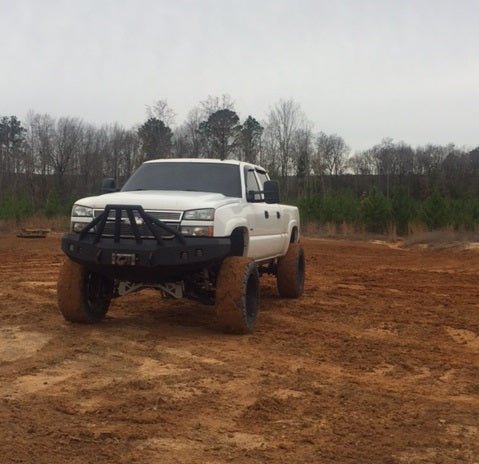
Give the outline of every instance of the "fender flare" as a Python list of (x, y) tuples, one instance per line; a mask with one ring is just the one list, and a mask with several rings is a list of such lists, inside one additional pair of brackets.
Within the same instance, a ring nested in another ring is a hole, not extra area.
[(300, 236), (300, 230), (299, 225), (295, 219), (293, 219), (289, 222), (288, 227), (288, 238), (290, 239), (292, 235), (294, 228), (296, 228), (297, 232), (295, 239), (295, 242), (299, 242)]
[(248, 221), (244, 218), (233, 218), (229, 220), (228, 220), (225, 226), (225, 236), (230, 236), (234, 229), (239, 228), (243, 228), (247, 230), (245, 231), (249, 231)]
[(249, 248), (249, 230), (247, 221), (244, 219), (239, 221), (237, 217), (233, 220), (228, 221), (227, 226), (227, 236), (232, 236), (232, 252), (233, 250), (233, 232), (236, 230), (242, 230), (243, 234), (243, 238), (242, 245), (243, 243), (242, 252), (241, 256), (247, 256)]
[(294, 229), (295, 228), (296, 228), (298, 232), (297, 233), (296, 242), (299, 241), (300, 234), (299, 229), (299, 225), (295, 219), (291, 219), (288, 224), (286, 240), (285, 241), (284, 247), (282, 252), (282, 256), (283, 256), (287, 253), (291, 240), (291, 235)]

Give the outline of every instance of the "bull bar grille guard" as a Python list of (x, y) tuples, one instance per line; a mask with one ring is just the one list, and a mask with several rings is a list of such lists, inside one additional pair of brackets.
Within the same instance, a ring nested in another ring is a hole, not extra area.
[(100, 215), (95, 218), (82, 229), (79, 234), (79, 239), (84, 240), (90, 232), (95, 235), (93, 243), (98, 243), (104, 235), (104, 230), (110, 215), (110, 212), (114, 211), (114, 229), (113, 238), (115, 243), (119, 243), (121, 238), (122, 212), (125, 211), (129, 221), (133, 235), (137, 244), (142, 244), (143, 238), (139, 229), (135, 215), (135, 211), (143, 221), (143, 225), (149, 230), (159, 245), (162, 245), (164, 240), (159, 233), (158, 228), (163, 230), (172, 236), (184, 246), (186, 243), (185, 239), (181, 233), (168, 226), (161, 221), (146, 213), (141, 205), (120, 205), (108, 204)]

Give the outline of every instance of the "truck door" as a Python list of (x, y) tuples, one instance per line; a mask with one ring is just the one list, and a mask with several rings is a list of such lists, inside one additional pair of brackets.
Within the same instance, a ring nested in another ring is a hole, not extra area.
[[(284, 213), (282, 205), (277, 203), (275, 204), (270, 204), (264, 203), (268, 210), (271, 220), (268, 225), (269, 233), (275, 244), (275, 252), (279, 253), (283, 252), (285, 241), (290, 240), (286, 238), (288, 219)], [(269, 179), (265, 171), (256, 168), (255, 172), (262, 192), (264, 189), (264, 182)]]
[[(283, 219), (279, 204), (265, 204), (263, 195), (259, 193), (263, 190), (262, 184), (255, 170), (252, 166), (246, 166), (245, 171), (246, 193), (249, 204), (249, 208), (253, 213), (254, 218), (255, 230), (250, 232), (250, 251), (249, 256), (255, 259), (267, 258), (275, 256), (282, 252), (284, 238), (282, 234), (284, 230), (282, 223)], [(266, 180), (266, 175), (264, 172), (264, 177)]]

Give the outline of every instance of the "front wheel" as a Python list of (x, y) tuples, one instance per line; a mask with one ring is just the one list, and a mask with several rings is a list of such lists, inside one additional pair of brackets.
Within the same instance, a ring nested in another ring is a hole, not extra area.
[(254, 329), (259, 307), (259, 275), (255, 262), (246, 257), (232, 256), (225, 259), (221, 266), (216, 285), (215, 307), (218, 320), (222, 328), (225, 332), (241, 334), (251, 333)]
[(297, 298), (301, 296), (304, 290), (305, 268), (305, 262), (304, 251), (299, 243), (291, 243), (285, 256), (281, 257), (278, 261), (277, 276), (277, 287), (281, 297), (290, 298)]
[(67, 258), (61, 268), (57, 284), (57, 296), (59, 309), (65, 319), (71, 322), (82, 323), (93, 323), (101, 321), (107, 313), (111, 301), (113, 290), (113, 282), (108, 278), (98, 273), (89, 271), (84, 267)]

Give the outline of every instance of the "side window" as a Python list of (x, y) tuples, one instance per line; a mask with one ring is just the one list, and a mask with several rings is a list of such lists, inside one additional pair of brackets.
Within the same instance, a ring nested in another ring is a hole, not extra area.
[(255, 175), (253, 170), (248, 169), (246, 174), (246, 190), (248, 191), (252, 190), (255, 191), (259, 191), (260, 189)]
[(264, 189), (264, 182), (268, 180), (266, 173), (262, 172), (257, 170), (256, 173), (260, 183), (260, 190), (263, 191)]
[[(255, 174), (254, 170), (248, 169), (250, 168), (245, 168), (245, 172), (246, 188), (247, 196), (250, 191), (252, 191), (256, 192), (260, 191), (260, 187), (258, 184)], [(258, 195), (256, 195), (254, 199), (258, 201)], [(249, 200), (247, 201), (253, 201), (253, 199)]]

